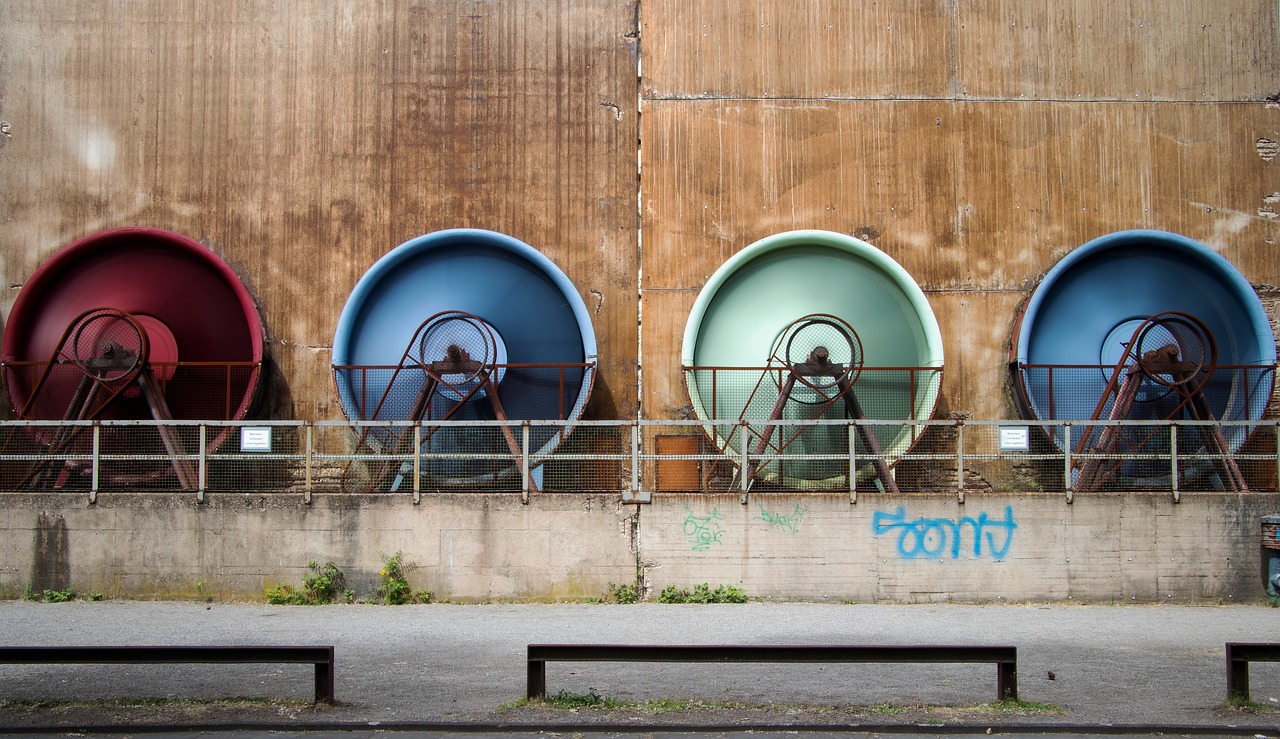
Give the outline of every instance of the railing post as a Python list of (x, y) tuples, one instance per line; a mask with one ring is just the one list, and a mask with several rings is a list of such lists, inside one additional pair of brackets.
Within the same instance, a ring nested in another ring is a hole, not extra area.
[(1174, 503), (1180, 503), (1180, 493), (1178, 485), (1179, 470), (1178, 459), (1178, 449), (1177, 436), (1178, 426), (1176, 422), (1170, 422), (1170, 460), (1171, 482), (1172, 495)]
[(92, 439), (91, 482), (89, 496), (89, 500), (90, 504), (96, 504), (99, 487), (100, 443), (100, 424), (94, 420), (92, 428)]
[(309, 505), (312, 501), (313, 477), (313, 455), (314, 451), (313, 434), (313, 425), (309, 422), (304, 425), (304, 437), (305, 441), (304, 458), (304, 502)]
[(1074, 491), (1073, 492), (1072, 469), (1073, 464), (1072, 459), (1071, 422), (1064, 422), (1063, 427), (1064, 473), (1064, 486), (1066, 493), (1066, 502), (1069, 504), (1073, 503)]
[(522, 480), (522, 503), (526, 505), (529, 501), (530, 480), (531, 480), (529, 439), (530, 441), (530, 421), (524, 420), (521, 426), (521, 458)]
[(964, 478), (964, 432), (965, 426), (963, 417), (955, 419), (956, 427), (956, 444), (957, 496), (959, 503), (963, 504), (965, 501)]
[(204, 423), (200, 423), (198, 427), (198, 443), (199, 447), (198, 456), (197, 481), (197, 502), (202, 503), (205, 501), (205, 494), (207, 483), (207, 456), (206, 452), (207, 436), (207, 427)]
[(414, 430), (413, 490), (413, 499), (415, 505), (420, 504), (421, 498), (421, 457), (422, 435), (422, 427), (421, 423), (415, 423)]
[(748, 476), (751, 472), (749, 464), (749, 450), (748, 435), (749, 423), (744, 418), (741, 422), (742, 430), (740, 444), (741, 448), (740, 471), (740, 503), (745, 506), (748, 501), (749, 480)]
[(631, 422), (631, 466), (630, 487), (633, 500), (639, 500), (640, 465), (641, 464), (640, 453), (640, 430), (638, 421)]
[(853, 505), (857, 503), (857, 457), (856, 446), (857, 434), (856, 419), (850, 419), (848, 427), (849, 478), (849, 488), (850, 504)]

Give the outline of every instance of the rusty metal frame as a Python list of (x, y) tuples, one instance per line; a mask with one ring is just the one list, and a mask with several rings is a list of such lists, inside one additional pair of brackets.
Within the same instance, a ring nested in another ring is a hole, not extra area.
[[(1203, 396), (1203, 390), (1217, 371), (1238, 369), (1242, 366), (1217, 365), (1217, 344), (1207, 327), (1194, 315), (1178, 311), (1168, 311), (1151, 316), (1138, 325), (1114, 365), (1080, 365), (1073, 368), (1111, 370), (1106, 384), (1088, 421), (1099, 421), (1106, 412), (1109, 421), (1127, 418), (1142, 383), (1148, 378), (1178, 394), (1179, 403), (1165, 413), (1164, 420), (1175, 420), (1175, 416), (1184, 412), (1196, 421), (1216, 421)], [(1122, 448), (1132, 452), (1144, 448), (1156, 435), (1156, 430), (1138, 439), (1126, 439), (1116, 426), (1106, 426), (1096, 441), (1090, 443), (1091, 433), (1082, 434), (1072, 451), (1080, 471), (1074, 488), (1086, 492), (1097, 490), (1123, 466)], [(1180, 321), (1199, 331), (1206, 343), (1207, 363), (1187, 369), (1176, 342), (1140, 354), (1140, 343), (1148, 332), (1168, 320)], [(1201, 433), (1205, 447), (1220, 458), (1213, 463), (1220, 476), (1233, 491), (1246, 492), (1248, 487), (1242, 472), (1231, 456), (1229, 445), (1218, 427), (1214, 426)], [(1053, 370), (1068, 368), (1064, 365), (1023, 365), (1014, 369), (1015, 377), (1033, 366), (1048, 368), (1049, 416), (1053, 416)], [(1014, 382), (1019, 399), (1027, 400), (1025, 382)], [(1247, 409), (1250, 389), (1247, 375), (1244, 384), (1244, 402)], [(1175, 379), (1166, 382), (1158, 377), (1166, 373)], [(1266, 367), (1243, 366), (1243, 368), (1266, 371)]]
[[(164, 422), (175, 420), (164, 397), (164, 381), (157, 377), (154, 368), (210, 367), (223, 368), (225, 376), (223, 405), (227, 419), (231, 418), (231, 376), (233, 367), (250, 367), (248, 386), (255, 386), (260, 376), (262, 362), (179, 362), (153, 363), (149, 361), (149, 338), (145, 329), (131, 313), (112, 308), (94, 308), (83, 312), (69, 322), (49, 359), (44, 361), (2, 361), (7, 393), (14, 381), (10, 375), (27, 366), (37, 371), (23, 407), (14, 410), (21, 420), (42, 420), (29, 417), (54, 367), (71, 366), (80, 371), (81, 382), (68, 403), (63, 420), (98, 420), (119, 396), (136, 384), (150, 409), (153, 419)], [(125, 322), (137, 333), (139, 348), (131, 363), (119, 377), (108, 379), (93, 373), (88, 360), (67, 352), (68, 343), (75, 341), (88, 322), (104, 315)], [(162, 424), (157, 427), (170, 459), (171, 470), (184, 490), (201, 490), (203, 484), (186, 457), (182, 443), (171, 426)], [(73, 443), (85, 427), (79, 426), (44, 443), (56, 455)], [(162, 469), (155, 472), (138, 475), (124, 475), (117, 478), (125, 482), (141, 482), (168, 474)], [(33, 485), (45, 471), (37, 462), (20, 485)], [(200, 448), (206, 453), (222, 444), (229, 430)], [(105, 398), (98, 397), (100, 388), (108, 392)], [(58, 472), (60, 481), (67, 474), (65, 470)]]
[(334, 646), (273, 646), (14, 646), (0, 647), (0, 664), (166, 664), (189, 663), (222, 664), (282, 663), (314, 665), (314, 701), (332, 704), (335, 702)]
[(1249, 679), (1249, 662), (1254, 661), (1280, 662), (1280, 643), (1250, 643), (1228, 642), (1225, 646), (1227, 693), (1227, 699), (1238, 698), (1249, 699), (1250, 692)]
[(546, 662), (552, 661), (595, 662), (703, 662), (726, 663), (993, 663), (997, 665), (997, 700), (1017, 700), (1017, 648), (1012, 646), (925, 645), (695, 645), (544, 644), (528, 644), (527, 649), (527, 698), (542, 699), (546, 694)]
[[(689, 389), (691, 373), (709, 372), (711, 381), (710, 403), (704, 403), (714, 415), (717, 406), (718, 376), (721, 371), (758, 374), (757, 379), (743, 405), (744, 411), (735, 419), (700, 419), (700, 429), (714, 448), (728, 459), (732, 460), (740, 455), (731, 451), (732, 431), (721, 439), (713, 427), (733, 425), (737, 428), (749, 428), (750, 424), (757, 422), (767, 425), (772, 419), (747, 419), (744, 414), (765, 380), (771, 373), (777, 373), (780, 390), (779, 402), (787, 398), (783, 391), (795, 375), (794, 369), (784, 366), (759, 366), (753, 367), (710, 365), (684, 365), (681, 369), (686, 400), (692, 405), (692, 395)], [(852, 380), (848, 379), (839, 384), (839, 392), (829, 397), (824, 394), (825, 402), (809, 404), (816, 408), (815, 417), (820, 417), (838, 403), (858, 406), (854, 391), (857, 380), (867, 373), (906, 372), (908, 378), (910, 407), (915, 408), (920, 384), (916, 375), (923, 373), (935, 373), (940, 385), (945, 368), (917, 366), (864, 366), (858, 368)], [(756, 437), (756, 449), (750, 450), (750, 456), (759, 455), (770, 449), (775, 454), (782, 454), (803, 434), (803, 428), (781, 442), (770, 443), (770, 435), (765, 432), (753, 435), (744, 430), (741, 435), (743, 445), (748, 444), (748, 435)], [(874, 448), (870, 454), (878, 478), (892, 480), (886, 472), (897, 463), (890, 463), (879, 450)], [(906, 456), (919, 440), (921, 436), (915, 435), (901, 455)], [(903, 419), (902, 425), (912, 425), (923, 419)], [(758, 472), (758, 468), (750, 470), (748, 479), (753, 479)], [(852, 491), (856, 486), (856, 480), (850, 480), (849, 486)], [(859, 426), (859, 434), (871, 434)], [(850, 418), (856, 422), (859, 418)]]

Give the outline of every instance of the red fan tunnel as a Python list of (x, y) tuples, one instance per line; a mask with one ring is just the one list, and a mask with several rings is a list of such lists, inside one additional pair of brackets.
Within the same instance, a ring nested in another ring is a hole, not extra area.
[(100, 453), (127, 452), (160, 437), (169, 455), (149, 468), (134, 461), (103, 465), (99, 474), (114, 482), (177, 481), (186, 489), (198, 486), (191, 457), (202, 447), (211, 450), (221, 444), (228, 428), (211, 427), (204, 435), (189, 427), (165, 426), (166, 420), (238, 420), (246, 417), (258, 399), (264, 356), (264, 331), (257, 307), (239, 276), (210, 249), (180, 234), (153, 228), (118, 228), (92, 234), (63, 247), (37, 269), (23, 287), (9, 315), (1, 348), (7, 393), (15, 418), (34, 422), (22, 442), (10, 437), (5, 443), (38, 443), (47, 454), (16, 481), (22, 487), (72, 484), (88, 470), (74, 461), (92, 444), (91, 425), (39, 426), (39, 420), (144, 421), (137, 424), (105, 424), (98, 437)]

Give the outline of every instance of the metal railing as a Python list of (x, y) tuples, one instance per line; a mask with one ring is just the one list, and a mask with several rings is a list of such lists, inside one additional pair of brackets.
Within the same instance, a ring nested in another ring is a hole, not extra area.
[[(757, 494), (816, 491), (857, 493), (886, 490), (885, 469), (900, 493), (950, 493), (961, 497), (989, 492), (1054, 492), (1066, 496), (1145, 490), (1173, 495), (1215, 490), (1276, 491), (1280, 470), (1280, 421), (1225, 422), (1081, 421), (719, 421), (465, 421), (432, 423), (315, 421), (0, 421), (0, 492), (83, 492), (93, 501), (103, 492), (189, 491), (202, 500), (207, 492), (318, 493), (382, 493), (421, 496), (439, 492), (510, 492), (526, 499), (540, 492), (619, 493), (627, 501), (644, 501), (654, 492)], [(1211, 434), (1227, 439), (1229, 452), (1213, 452), (1223, 446), (1205, 443)], [(874, 454), (864, 442), (873, 435), (881, 439)]]

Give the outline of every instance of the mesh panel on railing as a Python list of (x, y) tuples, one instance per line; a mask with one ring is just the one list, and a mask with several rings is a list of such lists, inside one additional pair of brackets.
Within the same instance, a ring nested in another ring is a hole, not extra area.
[[(1062, 426), (1020, 425), (1017, 421), (1004, 424), (969, 423), (963, 424), (964, 488), (968, 493), (995, 492), (1035, 492), (1064, 489), (1064, 455), (1051, 439), (1062, 437)], [(1011, 429), (1014, 433), (1012, 444), (1007, 434)]]
[[(0, 422), (0, 488), (7, 490), (89, 490), (116, 491), (193, 491), (264, 492), (518, 492), (524, 489), (525, 438), (527, 433), (530, 491), (614, 492), (636, 488), (661, 492), (740, 492), (744, 487), (752, 493), (850, 490), (850, 464), (855, 465), (854, 485), (858, 491), (941, 492), (1027, 492), (1072, 490), (1078, 494), (1154, 490), (1277, 490), (1276, 423), (1120, 422), (1082, 423), (991, 422), (727, 423), (669, 422), (500, 425), (492, 423), (406, 424), (206, 424), (199, 423), (116, 422)], [(861, 432), (879, 425), (887, 435), (913, 437), (917, 442), (903, 454), (872, 455)], [(1007, 445), (1009, 431), (1020, 443)], [(632, 450), (633, 432), (642, 448)]]
[(207, 467), (207, 485), (209, 490), (254, 492), (299, 491), (306, 489), (305, 444), (305, 427), (298, 425), (274, 425), (257, 427), (233, 427), (211, 426), (206, 430), (208, 444)]

